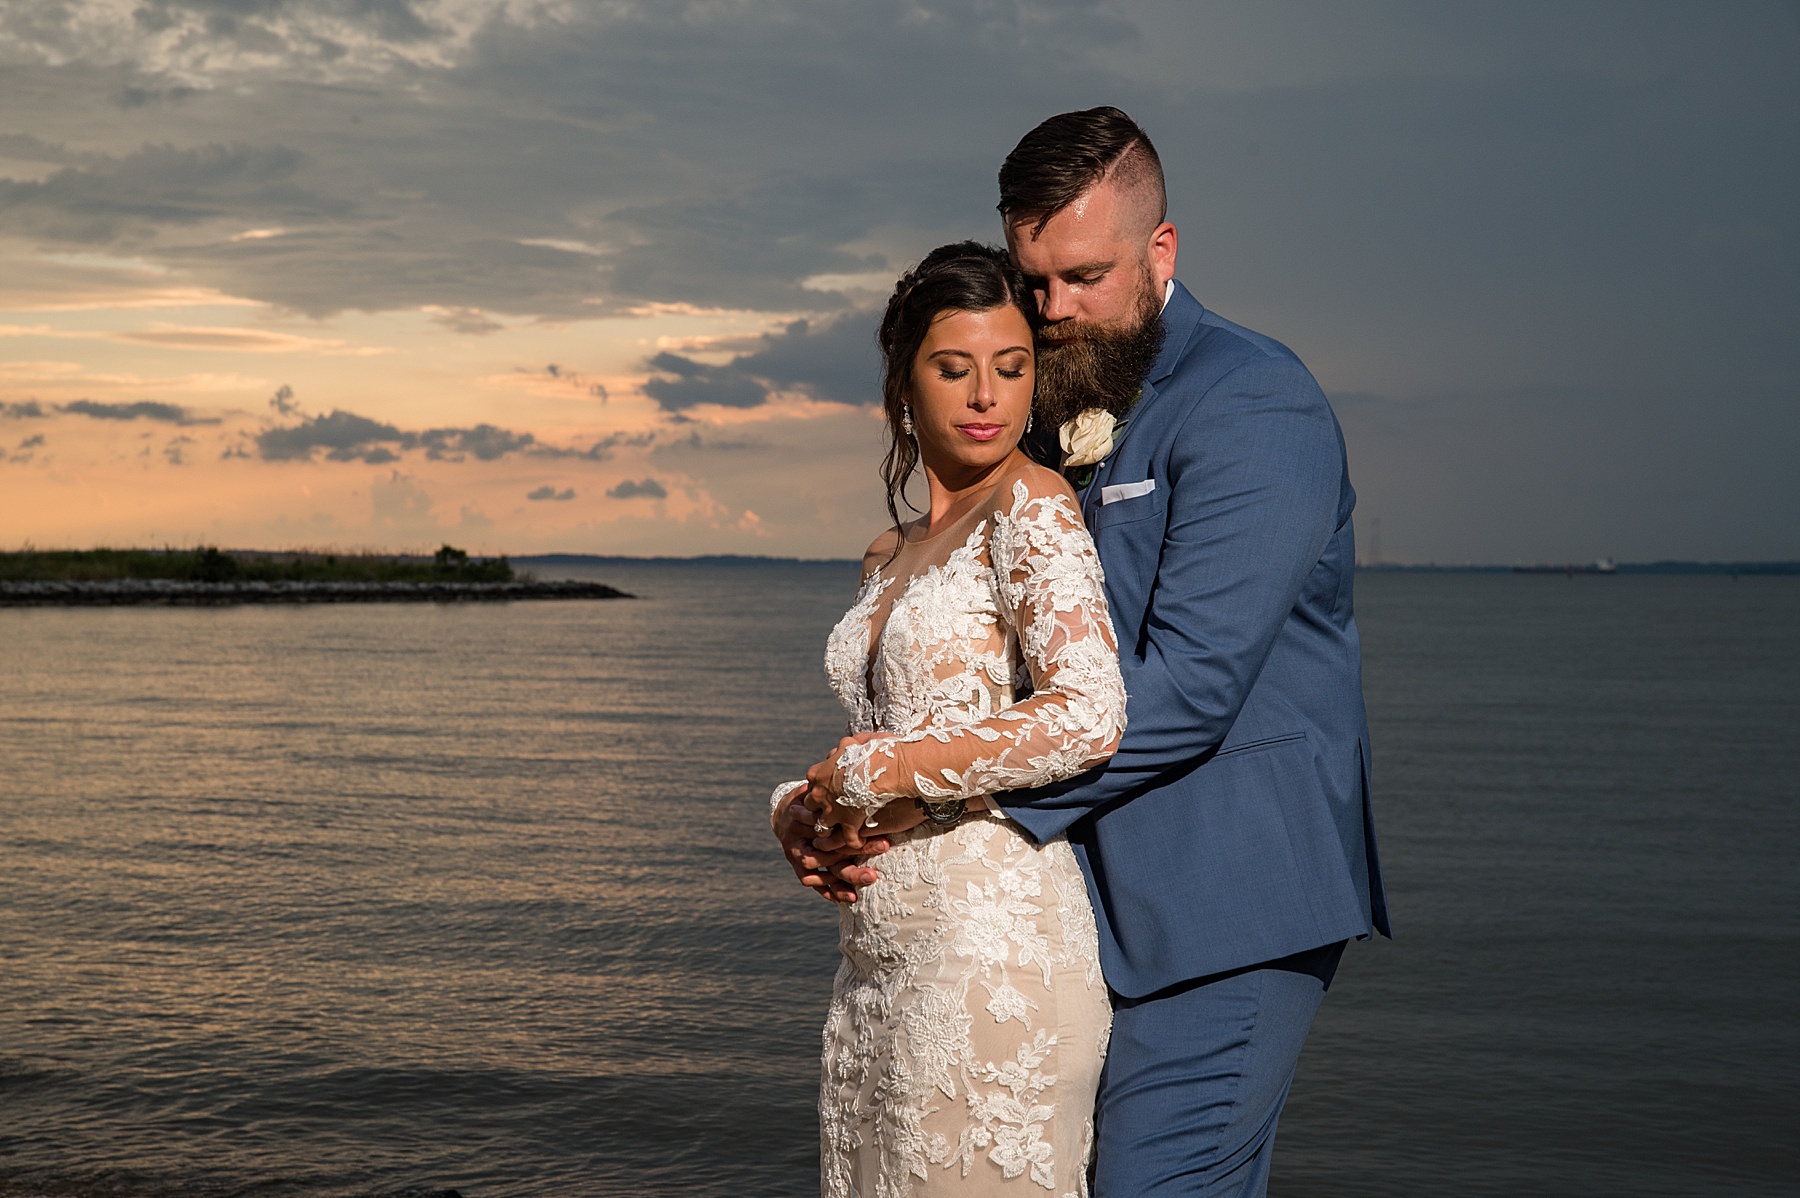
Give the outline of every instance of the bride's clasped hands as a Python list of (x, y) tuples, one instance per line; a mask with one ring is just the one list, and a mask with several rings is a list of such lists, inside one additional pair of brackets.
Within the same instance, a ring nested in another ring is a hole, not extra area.
[(891, 803), (872, 814), (846, 809), (838, 802), (839, 794), (832, 782), (843, 748), (867, 741), (878, 735), (871, 731), (842, 737), (834, 751), (807, 771), (807, 778), (778, 788), (770, 823), (799, 881), (823, 898), (835, 903), (855, 903), (859, 887), (871, 885), (879, 878), (879, 870), (869, 862), (888, 850), (891, 836), (917, 826), (926, 817), (918, 803), (903, 801)]

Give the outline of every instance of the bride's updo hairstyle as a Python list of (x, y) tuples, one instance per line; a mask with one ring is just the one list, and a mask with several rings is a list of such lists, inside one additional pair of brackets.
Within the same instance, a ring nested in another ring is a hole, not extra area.
[(909, 402), (909, 391), (915, 359), (935, 318), (947, 311), (986, 312), (1006, 305), (1018, 309), (1035, 331), (1038, 321), (1030, 287), (1005, 250), (966, 240), (936, 248), (897, 282), (876, 336), (883, 359), (883, 402), (890, 443), (880, 472), (887, 488), (886, 505), (896, 527), (901, 524), (899, 505), (904, 501), (912, 512), (920, 510), (904, 497), (905, 487), (919, 464), (919, 447), (904, 425)]

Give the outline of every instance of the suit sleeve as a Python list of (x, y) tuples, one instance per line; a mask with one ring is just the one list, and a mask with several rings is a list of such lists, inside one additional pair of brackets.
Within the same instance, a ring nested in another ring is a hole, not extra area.
[(1126, 800), (1205, 760), (1228, 735), (1282, 627), (1334, 529), (1343, 468), (1341, 439), (1326, 400), (1305, 368), (1293, 359), (1258, 359), (1224, 376), (1193, 408), (1177, 432), (1169, 466), (1170, 511), (1142, 644), (1122, 646), (1122, 673), (1128, 696), (1126, 730), (1115, 755), (1105, 765), (1059, 783), (997, 795), (999, 805), (1041, 842), (1103, 806)]

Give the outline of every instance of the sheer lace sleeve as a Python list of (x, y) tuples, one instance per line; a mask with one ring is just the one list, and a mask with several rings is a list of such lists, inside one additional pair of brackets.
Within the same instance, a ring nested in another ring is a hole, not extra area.
[(807, 786), (806, 779), (783, 782), (775, 787), (770, 799), (770, 811), (772, 816), (779, 811), (784, 802), (792, 798), (797, 791)]
[(1042, 479), (1035, 487), (1022, 480), (1012, 484), (1010, 508), (994, 512), (989, 549), (996, 584), (1032, 680), (1032, 695), (986, 719), (957, 726), (927, 728), (901, 736), (885, 736), (846, 749), (839, 762), (839, 779), (844, 805), (868, 811), (896, 798), (963, 799), (1070, 778), (1114, 753), (1125, 723), (1125, 696), (1097, 552), (1072, 499), (1058, 486)]

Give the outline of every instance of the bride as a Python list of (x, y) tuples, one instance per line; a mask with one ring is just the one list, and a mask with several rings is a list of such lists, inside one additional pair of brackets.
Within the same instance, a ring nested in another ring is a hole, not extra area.
[[(1098, 558), (1068, 483), (1021, 453), (1035, 386), (1031, 292), (1005, 252), (966, 242), (939, 248), (899, 281), (879, 331), (890, 447), (883, 471), (893, 525), (868, 547), (858, 598), (827, 639), (825, 670), (850, 716), (850, 736), (804, 780), (777, 786), (771, 804), (778, 837), (800, 819), (827, 845), (856, 848), (907, 807), (927, 820), (893, 836), (876, 880), (841, 898), (841, 962), (824, 1031), (820, 1104), (822, 1193), (830, 1198), (890, 1198), (1004, 1194), (1085, 1195), (1093, 1107), (1111, 1019), (1089, 897), (1074, 855), (1062, 836), (1037, 846), (982, 796), (1070, 777), (1112, 756), (1124, 726), (1125, 698)], [(897, 511), (907, 479), (921, 466), (930, 491), (927, 515), (903, 524)]]

